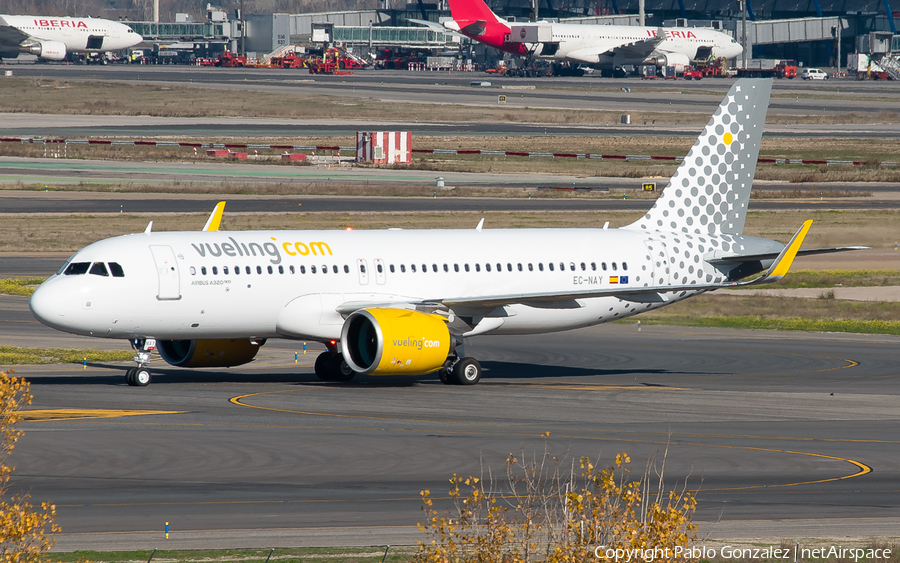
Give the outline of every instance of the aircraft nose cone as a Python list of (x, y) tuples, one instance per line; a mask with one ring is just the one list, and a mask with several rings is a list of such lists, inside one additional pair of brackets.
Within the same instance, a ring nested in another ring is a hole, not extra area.
[(35, 318), (44, 324), (61, 330), (65, 330), (65, 298), (57, 288), (52, 287), (51, 283), (46, 282), (38, 287), (30, 299), (29, 303), (29, 307)]

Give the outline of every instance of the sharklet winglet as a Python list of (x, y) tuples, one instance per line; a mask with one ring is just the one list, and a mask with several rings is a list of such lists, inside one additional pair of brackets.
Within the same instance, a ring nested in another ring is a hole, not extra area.
[(226, 202), (222, 201), (217, 203), (208, 220), (202, 230), (203, 231), (218, 231), (220, 226), (223, 213)]

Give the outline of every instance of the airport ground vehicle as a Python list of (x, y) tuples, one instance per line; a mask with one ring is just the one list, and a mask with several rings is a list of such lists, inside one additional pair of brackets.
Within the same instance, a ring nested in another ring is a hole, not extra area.
[(227, 50), (222, 52), (214, 64), (217, 67), (244, 67), (247, 63), (246, 57), (236, 55), (230, 51)]
[(816, 68), (805, 68), (800, 75), (803, 80), (827, 80), (828, 76), (825, 72), (820, 69)]
[(797, 76), (797, 66), (795, 60), (781, 60), (773, 68), (740, 68), (736, 69), (736, 75), (740, 78), (785, 78), (792, 79)]

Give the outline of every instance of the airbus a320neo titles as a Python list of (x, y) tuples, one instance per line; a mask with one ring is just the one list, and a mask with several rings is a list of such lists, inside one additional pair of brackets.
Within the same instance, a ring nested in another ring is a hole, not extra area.
[[(137, 364), (125, 376), (129, 385), (146, 386), (152, 377), (146, 365), (154, 348), (170, 365), (189, 367), (234, 366), (250, 362), (269, 337), (321, 341), (328, 349), (316, 359), (315, 372), (322, 380), (347, 381), (358, 375), (421, 375), (437, 371), (443, 382), (472, 385), (483, 376), (479, 362), (464, 354), (464, 338), (486, 334), (537, 334), (585, 327), (637, 315), (714, 289), (772, 282), (786, 275), (812, 222), (807, 220), (787, 244), (743, 234), (772, 79), (744, 79), (736, 81), (653, 207), (634, 222), (618, 229), (491, 229), (482, 227), (454, 230), (218, 231), (224, 202), (220, 203), (201, 232), (152, 232), (152, 221), (145, 232), (101, 240), (77, 252), (33, 294), (29, 305), (36, 318), (53, 328), (80, 335), (131, 340)], [(861, 248), (846, 247), (806, 250), (815, 253)]]
[(33, 54), (43, 59), (57, 61), (65, 60), (68, 53), (99, 53), (126, 49), (139, 43), (144, 39), (129, 26), (122, 23), (99, 18), (26, 16), (22, 15), (0, 15), (0, 58), (15, 58), (21, 53)]

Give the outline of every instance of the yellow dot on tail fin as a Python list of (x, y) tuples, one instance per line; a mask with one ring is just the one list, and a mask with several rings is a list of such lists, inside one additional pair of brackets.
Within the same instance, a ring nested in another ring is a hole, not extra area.
[(723, 137), (723, 141), (726, 145), (730, 145), (733, 141), (733, 137), (731, 133), (730, 132), (726, 132)]

